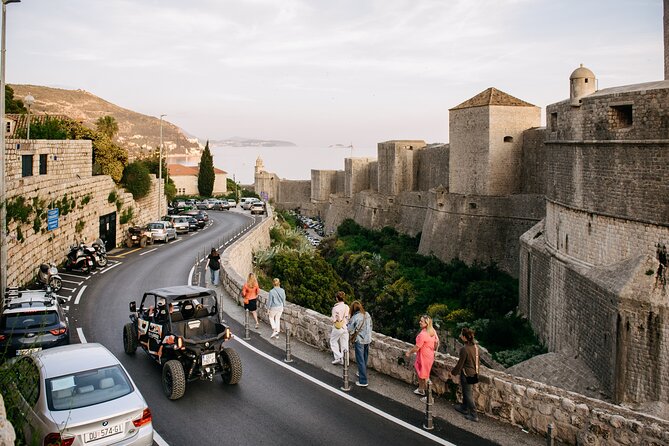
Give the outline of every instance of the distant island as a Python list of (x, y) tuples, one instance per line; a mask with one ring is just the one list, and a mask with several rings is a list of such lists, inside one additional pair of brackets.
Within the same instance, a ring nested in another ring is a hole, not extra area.
[(296, 146), (294, 142), (275, 140), (264, 140), (247, 138), (237, 137), (234, 137), (222, 140), (210, 140), (210, 145), (219, 147), (223, 146), (246, 147), (277, 147)]
[(353, 146), (352, 142), (351, 144), (333, 144), (328, 146), (328, 148), (352, 148)]

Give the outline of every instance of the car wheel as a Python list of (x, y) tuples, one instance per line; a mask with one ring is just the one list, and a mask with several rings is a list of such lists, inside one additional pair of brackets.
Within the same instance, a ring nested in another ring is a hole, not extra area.
[(237, 352), (230, 348), (223, 348), (219, 356), (221, 364), (223, 370), (221, 376), (224, 384), (233, 385), (240, 382), (242, 374), (242, 365), (241, 360)]
[(162, 374), (162, 381), (164, 393), (169, 399), (174, 400), (181, 398), (185, 392), (185, 386), (186, 384), (184, 370), (182, 364), (177, 360), (169, 360), (164, 364)]
[(134, 325), (132, 323), (128, 323), (124, 325), (123, 334), (123, 342), (124, 350), (126, 354), (134, 354), (138, 346), (138, 342)]
[(104, 267), (108, 264), (108, 260), (106, 256), (100, 256), (98, 261), (98, 265), (101, 267)]
[(49, 283), (50, 286), (53, 291), (57, 293), (61, 290), (62, 286), (62, 281), (60, 278), (56, 277), (51, 277)]

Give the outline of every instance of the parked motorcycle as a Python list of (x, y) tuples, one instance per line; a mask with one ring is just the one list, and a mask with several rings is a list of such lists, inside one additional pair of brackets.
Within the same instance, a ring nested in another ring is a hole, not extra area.
[(94, 263), (94, 267), (102, 267), (106, 266), (108, 262), (107, 258), (106, 251), (104, 244), (101, 239), (97, 239), (92, 246), (85, 245), (83, 242), (79, 245), (84, 251), (84, 252), (92, 258)]
[(41, 284), (45, 287), (50, 287), (52, 291), (56, 293), (60, 291), (62, 287), (62, 279), (59, 274), (57, 267), (53, 262), (47, 263), (43, 263), (39, 266), (37, 274), (37, 282)]
[(93, 258), (82, 248), (83, 244), (76, 243), (70, 246), (70, 250), (66, 257), (65, 268), (69, 271), (76, 271), (88, 274), (94, 267)]

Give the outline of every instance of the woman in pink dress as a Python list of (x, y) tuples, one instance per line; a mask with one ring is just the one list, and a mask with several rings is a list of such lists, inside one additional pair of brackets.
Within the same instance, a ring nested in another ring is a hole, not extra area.
[(421, 330), (416, 339), (416, 344), (413, 348), (406, 352), (405, 356), (408, 357), (412, 354), (416, 353), (415, 367), (418, 378), (418, 388), (413, 392), (424, 397), (425, 393), (427, 380), (429, 379), (432, 366), (434, 362), (435, 352), (439, 346), (439, 338), (433, 326), (433, 322), (431, 316), (423, 315), (420, 319), (420, 323)]

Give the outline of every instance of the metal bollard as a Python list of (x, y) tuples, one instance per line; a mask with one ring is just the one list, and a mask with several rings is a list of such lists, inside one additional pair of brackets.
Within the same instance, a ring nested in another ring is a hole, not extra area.
[(432, 385), (431, 380), (427, 380), (426, 414), (426, 418), (425, 423), (422, 427), (426, 430), (434, 430), (433, 419), (433, 415), (432, 410), (434, 402), (433, 403)]
[(553, 431), (554, 427), (552, 423), (549, 423), (547, 427), (547, 433), (546, 442), (547, 446), (553, 446), (554, 444), (554, 440)]
[(339, 388), (343, 391), (347, 392), (351, 390), (349, 383), (349, 355), (348, 350), (346, 350), (342, 353), (344, 353), (343, 362), (343, 386)]
[(286, 334), (286, 357), (283, 361), (287, 363), (292, 363), (293, 361), (291, 356), (290, 335), (290, 328), (288, 327), (287, 326), (285, 330)]
[(244, 340), (250, 340), (249, 327), (249, 311), (247, 308), (245, 311), (245, 323), (244, 321), (245, 335)]

